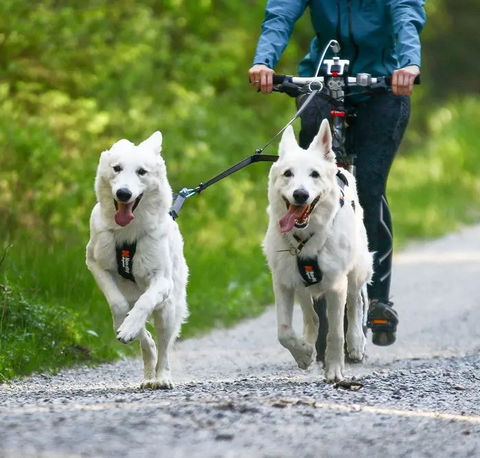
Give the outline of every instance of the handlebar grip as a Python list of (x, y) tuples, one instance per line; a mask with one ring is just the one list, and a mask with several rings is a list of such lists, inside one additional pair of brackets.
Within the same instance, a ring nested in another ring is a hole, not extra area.
[(276, 85), (282, 84), (287, 77), (287, 75), (275, 74), (273, 76), (273, 84)]
[[(385, 79), (385, 83), (389, 86), (391, 86), (392, 82), (392, 76), (386, 76)], [(415, 78), (414, 83), (416, 85), (422, 84), (421, 83), (421, 75), (419, 75)]]

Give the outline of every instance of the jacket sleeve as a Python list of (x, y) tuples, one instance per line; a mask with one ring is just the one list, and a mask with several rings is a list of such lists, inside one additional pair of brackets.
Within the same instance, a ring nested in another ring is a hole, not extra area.
[(390, 0), (390, 8), (392, 19), (393, 30), (396, 37), (396, 50), (399, 62), (401, 68), (411, 65), (421, 66), (421, 53), (420, 34), (426, 22), (426, 16), (424, 6), (424, 0)]
[(266, 7), (265, 18), (262, 25), (262, 32), (259, 39), (254, 59), (254, 64), (264, 64), (271, 68), (275, 67), (288, 43), (295, 23), (303, 14), (307, 6), (308, 0), (268, 0)]

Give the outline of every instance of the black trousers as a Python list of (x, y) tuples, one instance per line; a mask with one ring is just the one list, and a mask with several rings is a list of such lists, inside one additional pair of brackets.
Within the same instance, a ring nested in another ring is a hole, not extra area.
[[(391, 216), (385, 193), (389, 172), (408, 123), (410, 112), (410, 98), (406, 96), (396, 96), (388, 92), (373, 95), (368, 102), (353, 106), (356, 110), (356, 117), (347, 131), (347, 145), (356, 155), (356, 177), (359, 200), (364, 210), (364, 220), (369, 242), (369, 250), (374, 252), (374, 273), (372, 282), (368, 287), (369, 298), (387, 302), (390, 294), (391, 273), (393, 249), (393, 236)], [(306, 149), (318, 132), (321, 121), (328, 116), (331, 108), (329, 103), (318, 97), (310, 102), (301, 116), (300, 146)]]

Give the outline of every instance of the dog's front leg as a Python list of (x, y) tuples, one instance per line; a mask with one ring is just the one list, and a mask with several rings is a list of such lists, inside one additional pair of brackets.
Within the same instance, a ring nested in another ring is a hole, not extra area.
[(318, 337), (319, 319), (318, 315), (315, 311), (313, 304), (313, 300), (311, 295), (307, 288), (302, 288), (297, 291), (297, 296), (302, 309), (304, 329), (303, 327), (303, 337), (306, 342), (314, 347)]
[(347, 284), (346, 279), (340, 285), (336, 285), (335, 290), (331, 290), (325, 293), (327, 305), (328, 330), (327, 339), (327, 343), (325, 355), (325, 377), (327, 382), (331, 383), (343, 380), (344, 360), (344, 318)]
[[(113, 319), (113, 323), (114, 331), (117, 332), (123, 323), (129, 312), (130, 306), (119, 289), (113, 275), (109, 272), (103, 269), (95, 262), (91, 253), (87, 255), (87, 266), (92, 273), (100, 289), (103, 293), (110, 307)], [(144, 380), (151, 380), (154, 378), (156, 362), (156, 348), (155, 343), (150, 334), (146, 329), (142, 329), (139, 335), (140, 342), (144, 364)]]
[(163, 303), (169, 296), (172, 286), (172, 281), (161, 275), (157, 275), (150, 283), (144, 294), (142, 294), (126, 317), (122, 324), (117, 331), (117, 339), (123, 343), (127, 344), (137, 338), (144, 329), (147, 320), (157, 306)]
[(278, 339), (282, 346), (288, 349), (301, 369), (307, 369), (313, 361), (314, 357), (314, 345), (308, 343), (296, 336), (292, 326), (294, 299), (294, 290), (285, 286), (274, 279), (274, 290), (276, 303), (278, 334)]
[(100, 267), (98, 263), (96, 262), (90, 249), (90, 243), (87, 249), (87, 256), (86, 263), (88, 268), (92, 274), (99, 288), (104, 295), (110, 308), (112, 314), (114, 331), (116, 332), (123, 322), (129, 311), (129, 305), (123, 295), (120, 291), (116, 282), (112, 274)]

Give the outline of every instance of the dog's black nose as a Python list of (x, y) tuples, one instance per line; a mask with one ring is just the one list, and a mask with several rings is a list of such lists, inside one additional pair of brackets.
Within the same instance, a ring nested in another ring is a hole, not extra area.
[(302, 189), (298, 189), (293, 192), (293, 197), (295, 201), (295, 203), (299, 204), (303, 204), (307, 201), (309, 197), (309, 193), (306, 190)]
[(132, 196), (132, 194), (130, 190), (126, 188), (121, 188), (117, 190), (116, 195), (119, 201), (122, 202), (127, 202)]

